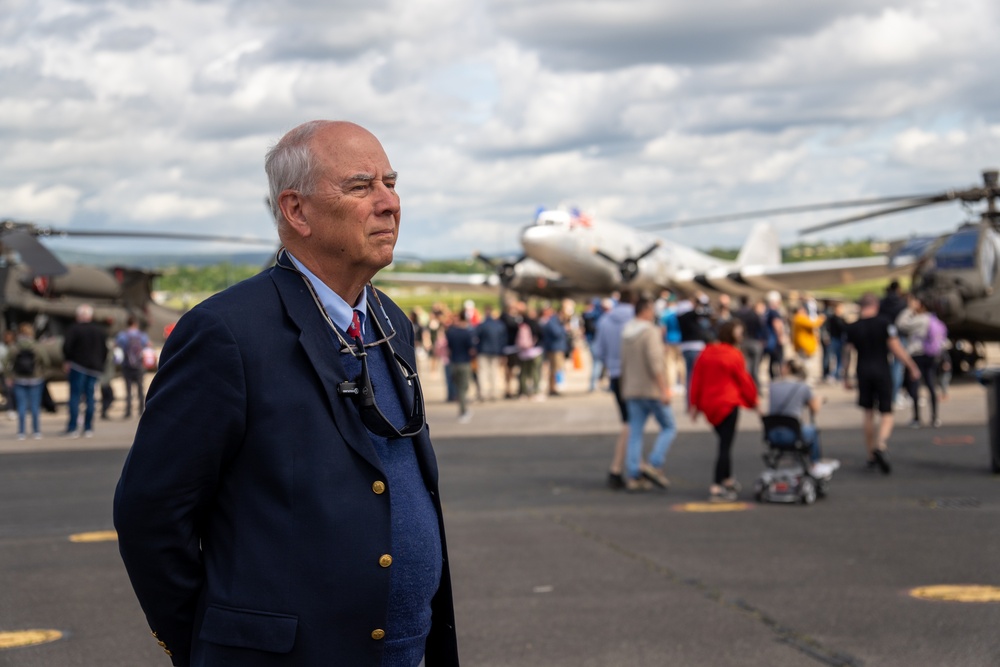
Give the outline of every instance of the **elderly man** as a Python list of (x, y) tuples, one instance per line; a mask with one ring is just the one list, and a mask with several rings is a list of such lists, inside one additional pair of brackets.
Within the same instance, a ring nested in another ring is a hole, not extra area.
[(369, 131), (348, 122), (314, 121), (291, 130), (268, 154), (265, 165), (270, 184), (270, 199), (283, 246), (272, 268), (202, 303), (183, 317), (167, 341), (115, 496), (115, 520), (123, 560), (153, 633), (175, 665), (305, 666), (459, 665), (436, 462), (426, 428), (410, 323), (397, 306), (368, 283), (392, 259), (401, 216), (395, 174), (378, 140)]
[(82, 304), (76, 308), (76, 321), (67, 329), (62, 348), (64, 363), (64, 369), (67, 374), (69, 387), (67, 436), (74, 438), (78, 437), (79, 408), (82, 397), (85, 401), (85, 409), (83, 432), (86, 437), (93, 436), (93, 421), (95, 409), (94, 391), (97, 380), (103, 373), (108, 350), (105, 330), (93, 321), (94, 309), (88, 304)]

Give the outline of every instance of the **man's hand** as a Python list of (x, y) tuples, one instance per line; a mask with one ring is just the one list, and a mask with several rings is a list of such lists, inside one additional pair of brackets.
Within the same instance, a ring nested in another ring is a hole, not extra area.
[(670, 405), (672, 401), (673, 395), (672, 389), (668, 387), (661, 389), (661, 395), (660, 400), (663, 405)]

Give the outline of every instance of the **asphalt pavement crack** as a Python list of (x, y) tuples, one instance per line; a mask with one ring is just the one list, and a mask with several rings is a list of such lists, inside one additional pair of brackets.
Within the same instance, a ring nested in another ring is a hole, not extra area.
[(697, 591), (702, 597), (743, 615), (761, 624), (774, 634), (776, 640), (829, 667), (862, 667), (864, 662), (850, 654), (827, 647), (806, 633), (785, 624), (756, 606), (742, 599), (729, 597), (722, 591), (695, 577), (685, 577), (673, 569), (647, 556), (580, 525), (563, 516), (536, 511), (531, 511), (534, 515), (570, 530), (582, 537), (605, 547), (641, 565), (661, 578)]

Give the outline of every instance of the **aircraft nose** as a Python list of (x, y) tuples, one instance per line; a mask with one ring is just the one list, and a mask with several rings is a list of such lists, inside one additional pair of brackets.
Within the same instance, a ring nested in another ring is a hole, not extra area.
[(552, 247), (553, 235), (553, 228), (539, 225), (529, 225), (522, 230), (521, 237), (521, 242), (524, 249), (528, 254), (544, 249), (549, 249)]

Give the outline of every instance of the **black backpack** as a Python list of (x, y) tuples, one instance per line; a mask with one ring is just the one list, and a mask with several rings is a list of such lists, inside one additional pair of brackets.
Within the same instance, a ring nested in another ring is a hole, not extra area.
[(19, 350), (14, 358), (13, 367), (13, 372), (16, 377), (30, 377), (34, 376), (36, 367), (36, 355), (33, 349), (29, 347), (24, 347)]

